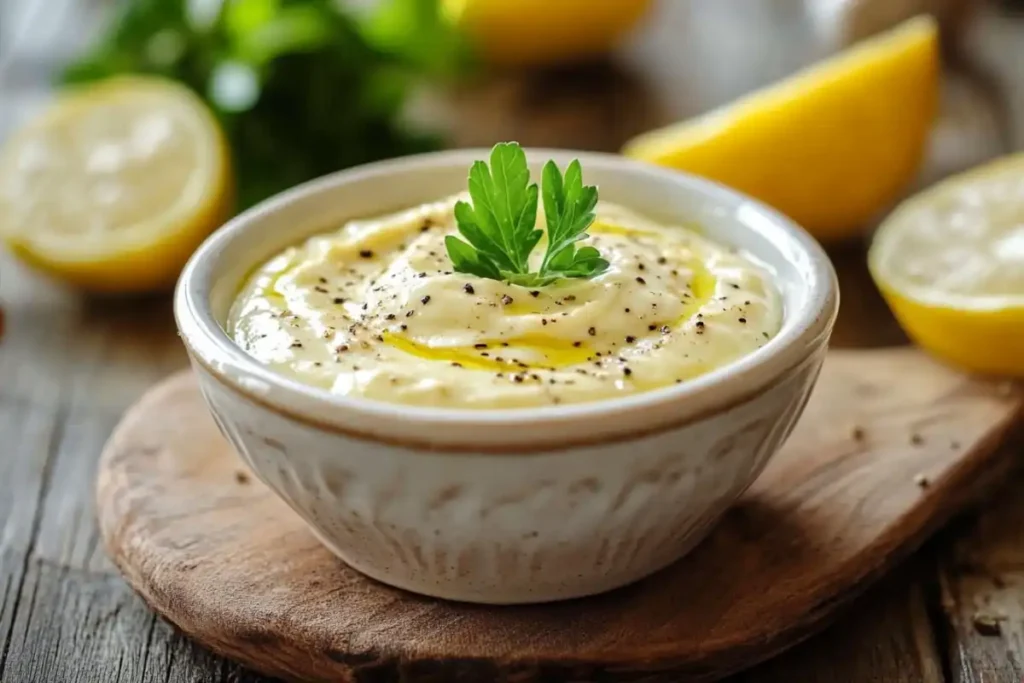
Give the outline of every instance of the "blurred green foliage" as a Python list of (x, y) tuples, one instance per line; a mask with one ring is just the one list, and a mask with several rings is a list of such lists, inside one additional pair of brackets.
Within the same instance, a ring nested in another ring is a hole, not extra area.
[(334, 170), (374, 160), (429, 150), (442, 144), (438, 138), (409, 129), (401, 120), (402, 109), (412, 88), (421, 80), (455, 78), (472, 64), (463, 39), (441, 18), (436, 0), (385, 0), (362, 16), (330, 0), (127, 0), (102, 40), (87, 55), (67, 68), (60, 79), (65, 83), (78, 83), (125, 73), (158, 74), (181, 81), (201, 95), (219, 117), (231, 145), (238, 183), (238, 202), (242, 209), (290, 186)]

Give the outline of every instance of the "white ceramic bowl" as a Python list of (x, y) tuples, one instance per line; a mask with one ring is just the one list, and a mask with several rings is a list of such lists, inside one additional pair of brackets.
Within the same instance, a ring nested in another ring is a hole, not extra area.
[(746, 197), (709, 182), (609, 155), (528, 149), (532, 173), (539, 178), (541, 162), (552, 157), (562, 166), (577, 156), (603, 198), (669, 221), (698, 222), (712, 238), (745, 249), (771, 268), (785, 303), (781, 333), (757, 352), (691, 381), (619, 399), (554, 407), (484, 410), (414, 407), (332, 395), (274, 373), (238, 348), (223, 330), (230, 306), (251, 268), (287, 246), (353, 218), (378, 215), (462, 190), (471, 161), (486, 157), (487, 150), (464, 150), (403, 158), (343, 171), (294, 188), (240, 215), (211, 236), (195, 254), (180, 277), (174, 312), (205, 398), (222, 432), (259, 478), (280, 495), (342, 561), (382, 582), (432, 596), (482, 603), (542, 602), (594, 594), (633, 582), (683, 557), (759, 474), (799, 417), (817, 376), (837, 310), (837, 283), (829, 260), (814, 240), (788, 219)]

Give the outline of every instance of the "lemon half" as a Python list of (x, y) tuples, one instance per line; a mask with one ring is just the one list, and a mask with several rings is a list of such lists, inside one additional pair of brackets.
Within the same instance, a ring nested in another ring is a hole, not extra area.
[(875, 281), (901, 325), (913, 340), (934, 354), (965, 369), (992, 374), (1024, 376), (1024, 155), (1013, 155), (985, 165), (942, 182), (904, 202), (880, 227), (869, 250), (869, 267)]
[(200, 99), (184, 86), (158, 78), (122, 77), (71, 90), (59, 96), (45, 112), (15, 133), (0, 152), (0, 236), (15, 254), (37, 267), (85, 289), (106, 292), (141, 292), (169, 287), (196, 246), (229, 215), (231, 207), (230, 162), (219, 125)]
[(586, 60), (608, 51), (638, 22), (648, 9), (651, 0), (442, 0), (442, 10), (447, 18), (470, 36), (477, 51), (490, 63), (502, 66), (550, 66)]
[(804, 71), (708, 114), (639, 136), (624, 146), (625, 155), (697, 174), (723, 183), (761, 200), (793, 218), (822, 241), (838, 241), (858, 232), (878, 213), (898, 198), (915, 176), (923, 157), (928, 134), (937, 108), (939, 77), (938, 27), (932, 17), (918, 17), (852, 47)]

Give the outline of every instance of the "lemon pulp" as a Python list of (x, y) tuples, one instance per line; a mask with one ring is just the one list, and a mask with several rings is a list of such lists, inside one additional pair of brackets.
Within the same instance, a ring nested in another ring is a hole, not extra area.
[(1024, 155), (1011, 155), (945, 181), (907, 200), (879, 227), (869, 252), (869, 265), (872, 276), (900, 324), (914, 341), (934, 354), (966, 369), (985, 373), (1024, 376)]
[(35, 266), (87, 289), (112, 292), (144, 291), (170, 286), (198, 243), (231, 212), (230, 165), (224, 140), (215, 120), (198, 97), (179, 84), (153, 77), (122, 77), (63, 93), (42, 115), (14, 134), (0, 153), (0, 235), (14, 253)]

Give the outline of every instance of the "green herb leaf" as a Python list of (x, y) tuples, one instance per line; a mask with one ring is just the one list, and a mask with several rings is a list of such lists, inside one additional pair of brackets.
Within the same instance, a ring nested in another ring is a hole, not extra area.
[(587, 237), (586, 230), (593, 223), (598, 195), (596, 186), (583, 186), (581, 165), (577, 159), (571, 162), (564, 177), (553, 161), (548, 161), (543, 170), (543, 199), (546, 216), (548, 243), (539, 271), (530, 273), (529, 256), (544, 234), (536, 228), (538, 188), (530, 179), (525, 153), (517, 143), (499, 143), (491, 150), (490, 165), (482, 161), (474, 162), (469, 173), (469, 192), (472, 204), (463, 201), (457, 202), (454, 212), (459, 232), (469, 244), (451, 236), (445, 240), (455, 271), (508, 282), (525, 287), (545, 286), (563, 278), (589, 278), (604, 272), (610, 264), (592, 247), (576, 248), (575, 243)]
[(490, 258), (454, 236), (449, 235), (445, 239), (445, 244), (456, 271), (476, 275), (480, 277), (492, 279), (501, 279), (501, 274), (499, 269)]
[(596, 218), (595, 210), (598, 195), (596, 186), (583, 186), (581, 165), (577, 159), (568, 165), (564, 178), (554, 162), (550, 160), (543, 168), (544, 201), (548, 238), (548, 243), (541, 269), (541, 273), (560, 272), (566, 277), (589, 277), (604, 271), (608, 266), (607, 260), (601, 259), (597, 250), (591, 247), (576, 251), (575, 243), (587, 237), (586, 231)]

